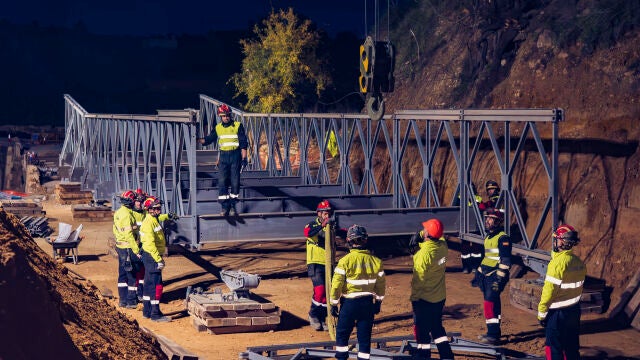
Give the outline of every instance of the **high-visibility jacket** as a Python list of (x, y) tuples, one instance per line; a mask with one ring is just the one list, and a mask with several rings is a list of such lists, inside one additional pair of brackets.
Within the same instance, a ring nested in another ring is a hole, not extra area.
[(510, 239), (503, 231), (500, 231), (495, 234), (486, 236), (484, 243), (485, 254), (481, 264), (481, 269), (482, 273), (487, 274), (489, 272), (497, 269), (497, 275), (504, 278), (508, 276), (508, 272), (511, 265), (511, 253), (512, 245)]
[(137, 240), (137, 234), (138, 228), (132, 210), (122, 205), (114, 214), (114, 219), (113, 232), (116, 242), (116, 247), (123, 249), (130, 248), (136, 255), (139, 251)]
[(558, 252), (552, 252), (551, 256), (551, 260), (548, 265), (541, 297), (538, 308), (538, 318), (542, 320), (546, 317), (549, 309), (556, 309), (568, 307), (573, 305), (579, 303), (581, 296), (586, 275), (586, 267), (582, 260), (570, 250), (565, 250)]
[(413, 275), (411, 285), (411, 292), (410, 301), (416, 301), (420, 299), (433, 303), (440, 302), (446, 298), (445, 275), (446, 263), (448, 251), (448, 247), (445, 240), (443, 236), (437, 240), (427, 239), (418, 245), (420, 248), (413, 257)]
[[(151, 255), (156, 262), (162, 261), (162, 255), (165, 251), (166, 245), (165, 237), (163, 229), (159, 221), (160, 216), (157, 218), (149, 214), (147, 214), (143, 221), (140, 231), (140, 237), (142, 245), (142, 249)], [(166, 218), (166, 214), (164, 214)]]
[(217, 124), (215, 128), (218, 139), (218, 149), (222, 151), (229, 151), (238, 149), (240, 145), (238, 133), (241, 122), (234, 121), (231, 125), (224, 127), (222, 123)]
[(146, 215), (146, 211), (141, 211), (131, 210), (132, 214), (136, 222), (137, 228), (135, 232), (136, 240), (137, 238), (138, 242), (140, 241), (139, 230)]
[(340, 260), (335, 268), (331, 286), (330, 297), (331, 304), (338, 304), (341, 297), (350, 298), (354, 298), (373, 295), (379, 302), (383, 300), (385, 293), (385, 288), (386, 282), (382, 262), (379, 258), (371, 254), (369, 250), (361, 249), (351, 249), (349, 253)]
[(322, 225), (321, 219), (317, 218), (305, 226), (304, 233), (306, 237), (306, 258), (307, 264), (318, 264), (325, 265), (325, 248), (324, 229)]

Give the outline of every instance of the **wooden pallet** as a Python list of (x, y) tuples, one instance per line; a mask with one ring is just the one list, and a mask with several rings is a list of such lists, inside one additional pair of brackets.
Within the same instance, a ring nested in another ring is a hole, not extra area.
[[(515, 307), (533, 314), (537, 315), (538, 307), (542, 291), (542, 285), (530, 280), (522, 279), (511, 279), (509, 282), (509, 294), (510, 304)], [(580, 303), (582, 314), (591, 313), (601, 314), (603, 310), (604, 302), (602, 295), (602, 290), (595, 288), (585, 288), (582, 294)]]
[(245, 332), (266, 331), (275, 329), (280, 322), (280, 309), (271, 302), (263, 303), (249, 299), (243, 299), (232, 301), (222, 301), (220, 294), (208, 294), (190, 294), (187, 303), (187, 310), (191, 317), (191, 322), (195, 329), (199, 331), (206, 331), (212, 334), (216, 334)]

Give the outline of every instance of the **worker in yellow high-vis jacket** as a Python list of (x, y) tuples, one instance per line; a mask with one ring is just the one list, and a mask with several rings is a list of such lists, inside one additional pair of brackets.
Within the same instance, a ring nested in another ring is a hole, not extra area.
[(336, 329), (336, 351), (335, 358), (339, 360), (345, 360), (349, 358), (348, 343), (351, 332), (355, 326), (357, 330), (358, 346), (357, 359), (370, 359), (371, 337), (374, 315), (379, 313), (385, 293), (385, 276), (382, 261), (367, 249), (368, 235), (365, 228), (359, 225), (353, 225), (347, 230), (346, 241), (351, 251), (340, 260), (335, 268), (330, 291), (331, 315), (338, 318)]
[(443, 223), (437, 219), (431, 219), (422, 223), (423, 228), (413, 236), (410, 242), (410, 249), (420, 248), (413, 256), (413, 275), (411, 285), (411, 294), (410, 298), (414, 315), (414, 330), (417, 348), (414, 353), (412, 359), (426, 360), (431, 358), (431, 339), (435, 343), (441, 359), (455, 359), (445, 330), (442, 324), (442, 313), (446, 298), (445, 275), (448, 247), (443, 234)]
[(120, 200), (121, 206), (114, 214), (113, 232), (115, 239), (115, 248), (118, 255), (118, 285), (119, 307), (136, 308), (137, 304), (135, 278), (136, 270), (134, 263), (139, 260), (139, 256), (140, 250), (138, 242), (138, 227), (133, 215), (135, 199), (135, 193), (130, 190), (126, 190), (119, 196)]
[(168, 322), (172, 320), (168, 317), (163, 315), (160, 310), (159, 305), (163, 291), (162, 271), (166, 265), (163, 257), (166, 247), (166, 242), (163, 228), (159, 223), (168, 220), (174, 220), (178, 217), (174, 213), (166, 214), (161, 214), (161, 207), (163, 202), (156, 197), (150, 196), (143, 202), (143, 207), (147, 214), (143, 221), (140, 231), (140, 235), (142, 250), (142, 259), (144, 264), (145, 270), (143, 293), (143, 316), (157, 322)]
[(501, 302), (500, 295), (504, 289), (509, 278), (509, 273), (511, 265), (511, 258), (512, 246), (510, 238), (504, 231), (504, 212), (500, 209), (488, 209), (485, 213), (485, 229), (487, 234), (484, 243), (484, 247), (485, 253), (482, 261), (476, 272), (474, 283), (479, 286), (483, 294), (483, 303), (484, 315), (487, 328), (487, 333), (479, 336), (480, 341), (484, 343), (495, 345), (499, 343), (501, 335)]
[(553, 235), (553, 249), (551, 260), (548, 265), (542, 293), (538, 308), (538, 318), (546, 333), (545, 352), (547, 360), (574, 360), (580, 358), (579, 349), (579, 330), (581, 310), (580, 305), (580, 300), (586, 275), (586, 267), (582, 260), (571, 251), (579, 242), (578, 232), (571, 226), (565, 224), (557, 228)]

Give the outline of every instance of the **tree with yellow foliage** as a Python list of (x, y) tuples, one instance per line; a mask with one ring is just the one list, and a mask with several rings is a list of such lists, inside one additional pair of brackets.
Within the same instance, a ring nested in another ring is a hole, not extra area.
[(257, 39), (244, 39), (240, 41), (244, 57), (241, 72), (233, 75), (229, 81), (237, 87), (236, 96), (245, 95), (247, 99), (244, 109), (257, 112), (291, 112), (300, 111), (306, 96), (319, 97), (331, 80), (316, 52), (318, 47), (320, 35), (312, 29), (310, 20), (301, 21), (291, 8), (286, 11), (280, 10), (276, 13), (272, 12), (269, 17), (262, 22), (262, 27), (256, 25), (254, 29)]

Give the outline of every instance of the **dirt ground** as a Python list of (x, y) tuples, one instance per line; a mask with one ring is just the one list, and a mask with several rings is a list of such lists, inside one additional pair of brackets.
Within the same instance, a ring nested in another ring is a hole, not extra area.
[[(188, 315), (177, 319), (172, 322), (159, 324), (143, 318), (140, 310), (117, 308), (117, 299), (107, 300), (111, 305), (130, 319), (158, 334), (165, 336), (204, 359), (238, 359), (239, 353), (252, 346), (313, 342), (330, 340), (328, 333), (313, 331), (306, 322), (312, 286), (306, 276), (304, 241), (299, 242), (222, 244), (208, 247), (201, 252), (202, 257), (210, 263), (223, 269), (240, 270), (261, 275), (261, 283), (254, 293), (275, 303), (282, 311), (281, 323), (276, 330), (263, 333), (247, 333), (216, 335), (196, 331), (190, 323)], [(470, 286), (471, 275), (460, 272), (459, 253), (450, 250), (448, 261), (447, 298), (444, 319), (445, 329), (450, 332), (460, 332), (462, 338), (472, 340), (485, 331), (481, 305), (482, 298), (479, 290)], [(381, 337), (412, 334), (412, 319), (408, 300), (411, 274), (411, 258), (395, 251), (396, 255), (383, 257), (387, 277), (387, 294), (380, 314), (376, 318), (373, 337)], [(82, 235), (84, 239), (79, 246), (79, 263), (75, 265), (68, 261), (62, 265), (87, 278), (103, 293), (109, 290), (116, 295), (117, 260), (109, 254), (107, 242), (112, 230), (110, 222), (85, 222)], [(632, 328), (622, 329), (607, 321), (604, 316), (584, 315), (581, 338), (582, 352), (584, 359), (640, 359), (640, 334)], [(172, 254), (166, 260), (166, 268), (163, 272), (165, 291), (161, 304), (162, 311), (169, 312), (182, 309), (186, 290), (189, 285), (210, 288), (221, 286), (227, 291), (226, 287), (212, 275), (180, 254)], [(503, 331), (506, 348), (542, 356), (544, 349), (544, 335), (534, 315), (510, 306), (506, 291), (503, 295)], [(43, 203), (52, 227), (56, 230), (59, 220), (76, 226), (80, 223), (71, 220), (71, 206), (55, 204), (51, 199)], [(39, 237), (36, 242), (47, 254), (51, 255), (51, 246)], [(484, 358), (481, 356), (469, 356), (465, 358)]]

